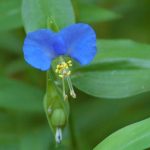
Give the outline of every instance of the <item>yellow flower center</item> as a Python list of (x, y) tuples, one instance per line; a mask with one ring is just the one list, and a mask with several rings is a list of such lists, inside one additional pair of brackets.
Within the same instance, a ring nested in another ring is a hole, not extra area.
[(64, 78), (68, 76), (70, 76), (71, 72), (69, 68), (72, 66), (72, 61), (70, 60), (66, 62), (64, 62), (64, 61), (57, 65), (56, 68), (55, 72), (59, 74), (57, 75), (61, 78)]

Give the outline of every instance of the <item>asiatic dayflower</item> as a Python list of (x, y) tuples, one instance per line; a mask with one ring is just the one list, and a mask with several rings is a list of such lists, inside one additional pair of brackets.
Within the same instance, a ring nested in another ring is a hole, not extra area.
[[(49, 29), (41, 29), (31, 32), (28, 33), (25, 39), (23, 49), (25, 61), (28, 63), (32, 66), (43, 71), (46, 71), (50, 69), (51, 65), (53, 59), (60, 56), (68, 56), (73, 59), (80, 63), (81, 65), (85, 65), (90, 63), (92, 61), (96, 54), (96, 35), (94, 30), (89, 25), (81, 23), (77, 23), (64, 28), (58, 32), (54, 32)], [(69, 76), (71, 73), (69, 67), (72, 66), (72, 61), (70, 60), (66, 62), (63, 60), (56, 66), (56, 71), (63, 80), (63, 86), (64, 84), (64, 78), (66, 78), (68, 82), (70, 90), (70, 94), (75, 98), (76, 96), (73, 89)], [(65, 90), (63, 90), (64, 91), (63, 93), (65, 99), (66, 97)]]

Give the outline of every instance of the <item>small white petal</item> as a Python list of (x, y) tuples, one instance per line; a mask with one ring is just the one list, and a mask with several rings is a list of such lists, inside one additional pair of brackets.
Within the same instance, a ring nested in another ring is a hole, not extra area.
[(61, 143), (62, 139), (62, 132), (61, 128), (57, 128), (56, 130), (55, 139), (57, 143)]

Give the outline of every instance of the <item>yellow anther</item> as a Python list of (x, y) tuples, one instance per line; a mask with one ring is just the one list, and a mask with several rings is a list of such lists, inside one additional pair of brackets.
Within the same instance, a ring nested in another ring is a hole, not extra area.
[(59, 64), (55, 67), (58, 69), (60, 65)]
[(63, 67), (63, 65), (61, 63), (58, 67), (58, 69), (62, 69)]
[(66, 63), (71, 64), (73, 62), (70, 60)]
[(72, 61), (70, 60), (67, 62), (68, 66), (72, 66)]
[(62, 78), (65, 76), (60, 74), (59, 77)]
[(57, 67), (55, 71), (57, 74), (59, 71)]
[(63, 66), (64, 68), (68, 67), (67, 63), (64, 63)]

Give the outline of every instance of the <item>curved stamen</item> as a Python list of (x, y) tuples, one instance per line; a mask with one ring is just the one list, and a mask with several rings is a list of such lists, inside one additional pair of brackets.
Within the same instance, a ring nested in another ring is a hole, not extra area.
[(62, 88), (63, 91), (63, 95), (65, 101), (66, 99), (67, 101), (68, 97), (65, 91), (65, 85), (64, 78), (62, 78), (62, 84), (63, 90)]
[(74, 98), (76, 98), (76, 95), (74, 91), (70, 77), (66, 77), (67, 79), (67, 80), (69, 87), (70, 91), (70, 95)]
[(63, 93), (64, 100), (68, 99), (67, 98), (67, 96), (65, 90), (65, 84), (64, 80), (66, 79), (69, 87), (70, 93), (70, 95), (74, 98), (76, 98), (76, 95), (74, 91), (70, 77), (71, 71), (70, 72), (70, 68), (72, 65), (72, 61), (70, 60), (66, 62), (63, 60), (61, 60), (62, 62), (56, 66), (56, 68), (55, 72), (59, 74), (57, 75), (61, 78), (62, 78)]

